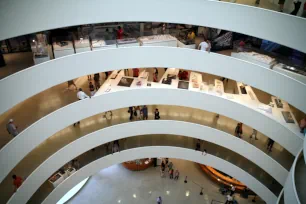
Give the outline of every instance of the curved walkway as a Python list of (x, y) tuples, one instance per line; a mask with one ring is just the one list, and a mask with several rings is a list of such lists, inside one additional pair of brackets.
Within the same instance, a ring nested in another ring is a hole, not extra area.
[[(15, 105), (36, 94), (55, 85), (65, 82), (71, 79), (90, 74), (126, 68), (145, 67), (171, 67), (180, 68), (202, 72), (220, 76), (243, 82), (281, 98), (302, 111), (306, 113), (306, 104), (303, 102), (306, 97), (306, 85), (292, 78), (274, 71), (249, 62), (220, 54), (203, 52), (198, 50), (166, 47), (131, 47), (129, 48), (119, 48), (94, 51), (67, 56), (31, 67), (0, 80), (0, 94), (11, 97), (3, 97), (1, 102), (0, 113), (7, 111)], [(32, 76), (40, 76), (35, 80), (28, 80)], [(121, 60), (114, 60), (114, 56), (116, 58)], [(18, 81), (18, 86), (15, 85)]]
[[(108, 0), (92, 0), (90, 4), (82, 2), (77, 3), (72, 0), (67, 0), (64, 5), (69, 5), (69, 9), (65, 6), (59, 7), (63, 1), (55, 0), (47, 3), (48, 9), (46, 9), (46, 5), (38, 0), (31, 3), (36, 7), (29, 7), (24, 1), (12, 0), (8, 2), (1, 2), (0, 6), (2, 17), (0, 20), (0, 25), (5, 28), (0, 30), (0, 40), (31, 33), (65, 27), (88, 24), (115, 22), (161, 22), (197, 25), (208, 27), (223, 29), (253, 36), (281, 44), (301, 51), (306, 53), (306, 43), (305, 36), (300, 33), (306, 33), (306, 23), (305, 19), (277, 12), (245, 5), (233, 4), (217, 1), (189, 0), (190, 1), (174, 0), (155, 0), (153, 5), (150, 0), (138, 0), (120, 1), (120, 7), (116, 4), (110, 4)], [(191, 16), (181, 15), (192, 5), (193, 11)], [(55, 16), (62, 16), (64, 13), (65, 17), (58, 20), (54, 19)], [(145, 5), (150, 5), (150, 9), (145, 9)], [(174, 4), (176, 9), (170, 9)], [(294, 31), (294, 37), (292, 37), (292, 31)], [(74, 17), (78, 13), (78, 18)], [(157, 10), (159, 15), (155, 14)]]
[[(52, 136), (32, 151), (12, 170), (11, 174), (15, 174), (20, 175), (25, 178), (29, 176), (33, 171), (49, 157), (51, 156), (60, 149), (79, 138), (98, 130), (114, 125), (124, 123), (129, 121), (129, 115), (127, 112), (127, 108), (117, 110), (113, 110), (113, 116), (111, 120), (107, 120), (103, 119), (103, 114), (96, 115), (81, 121), (80, 127), (76, 127), (70, 126), (64, 129)], [(216, 117), (216, 114), (196, 109), (177, 106), (165, 106), (160, 105), (156, 106), (148, 106), (149, 112), (149, 118), (154, 118), (154, 113), (155, 107), (159, 109), (162, 120), (176, 120), (190, 122), (218, 129), (229, 134), (233, 137), (233, 133), (237, 122), (226, 117), (222, 116)], [(288, 171), (291, 167), (294, 158), (292, 155), (276, 143), (274, 146), (272, 153), (266, 153), (268, 155), (284, 167)], [(262, 152), (267, 152), (266, 145), (268, 138), (259, 132), (257, 136), (259, 140), (255, 141), (249, 139), (249, 136), (252, 132), (252, 128), (244, 125), (243, 130), (244, 134), (241, 141), (245, 145), (249, 144)], [(0, 185), (0, 191), (3, 193), (0, 202), (6, 203), (14, 190), (7, 187), (11, 185), (11, 177), (7, 176), (5, 180)]]
[[(38, 121), (21, 133), (4, 147), (0, 152), (0, 163), (7, 164), (1, 168), (0, 175), (1, 181), (5, 178), (8, 173), (31, 151), (48, 138), (69, 125), (75, 122), (96, 114), (110, 110), (142, 104), (151, 104), (174, 105), (192, 107), (213, 112), (230, 117), (243, 122), (268, 136), (277, 142), (293, 154), (296, 154), (296, 149), (301, 147), (303, 139), (288, 129), (280, 123), (271, 118), (267, 115), (243, 105), (228, 99), (205, 93), (193, 92), (180, 89), (154, 88), (140, 88), (138, 89), (130, 89), (122, 91), (112, 92), (88, 99), (82, 100), (67, 106), (54, 112)], [(87, 110), (85, 111), (76, 111), (77, 110)]]

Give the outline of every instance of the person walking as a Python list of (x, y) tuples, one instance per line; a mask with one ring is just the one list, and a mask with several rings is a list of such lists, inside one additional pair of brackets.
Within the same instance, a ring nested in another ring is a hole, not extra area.
[(168, 167), (169, 171), (173, 169), (173, 163), (170, 161), (168, 165)]
[(101, 85), (100, 84), (100, 77), (99, 73), (95, 73), (97, 74), (94, 74), (94, 81), (96, 89), (97, 91), (99, 89)]
[(179, 178), (180, 173), (179, 172), (177, 169), (175, 172), (175, 175), (174, 180), (178, 180)]
[(306, 118), (303, 118), (300, 122), (299, 126), (300, 128), (300, 132), (303, 133), (304, 133), (304, 131), (306, 127)]
[(12, 119), (10, 119), (6, 126), (6, 128), (9, 134), (13, 136), (14, 137), (18, 135), (19, 133), (17, 129), (18, 129), (18, 125), (17, 127), (14, 123), (14, 120)]
[(95, 93), (95, 88), (91, 81), (89, 83), (89, 89), (92, 97)]
[(280, 11), (281, 12), (283, 12), (285, 0), (279, 0), (278, 5), (279, 3)]
[(133, 120), (133, 116), (134, 110), (133, 112), (133, 107), (131, 107), (133, 106), (129, 107), (128, 113), (130, 113), (130, 115), (129, 120), (132, 121)]
[(196, 143), (195, 151), (200, 151), (201, 147), (201, 141), (199, 138)]
[(199, 50), (209, 52), (210, 50), (210, 45), (209, 41), (204, 39), (204, 41), (199, 44), (198, 48)]
[(270, 138), (269, 137), (267, 148), (268, 152), (272, 152), (272, 148), (274, 144), (274, 140), (273, 140)]
[(231, 195), (227, 195), (227, 199), (225, 203), (226, 204), (233, 204), (233, 197)]
[(251, 135), (250, 134), (250, 139), (252, 139), (254, 137), (255, 140), (258, 140), (257, 135), (257, 130), (255, 129), (253, 129), (253, 131)]
[(124, 34), (124, 32), (122, 28), (121, 27), (121, 26), (116, 27), (118, 28), (117, 33), (117, 39), (122, 39)]
[(155, 116), (155, 120), (159, 120), (160, 118), (160, 114), (158, 109), (155, 109), (155, 113), (154, 111)]
[(139, 120), (141, 119), (141, 111), (139, 106), (138, 105), (135, 109), (136, 111), (138, 121)]
[(145, 104), (141, 110), (143, 116), (143, 120), (147, 120), (148, 118), (148, 109), (146, 105)]
[(243, 133), (242, 126), (243, 124), (242, 123), (238, 123), (235, 129), (235, 135), (240, 138), (241, 138), (241, 137)]
[(173, 179), (174, 170), (172, 168), (169, 172), (169, 178), (172, 179)]
[(230, 194), (232, 197), (235, 192), (235, 186), (232, 185), (230, 191), (231, 191)]
[(21, 177), (17, 176), (15, 174), (11, 177), (13, 178), (14, 192), (16, 192), (18, 188), (22, 185), (23, 181), (23, 179)]
[[(91, 98), (91, 97), (87, 95), (87, 94), (83, 92), (82, 88), (79, 88), (79, 92), (78, 90), (77, 95), (78, 100), (82, 100), (87, 98)], [(75, 126), (77, 125), (75, 124), (80, 124), (80, 121), (77, 122), (72, 125)]]
[(119, 140), (115, 140), (113, 143), (113, 145), (112, 154), (116, 152), (120, 152)]
[(160, 195), (157, 199), (157, 204), (162, 204), (162, 199)]

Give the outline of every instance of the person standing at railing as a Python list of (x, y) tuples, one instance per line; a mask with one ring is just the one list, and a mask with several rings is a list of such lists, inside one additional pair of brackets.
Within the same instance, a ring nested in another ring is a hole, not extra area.
[(147, 120), (148, 118), (148, 109), (146, 105), (145, 104), (141, 110), (143, 116), (143, 120)]
[(240, 138), (242, 137), (243, 131), (242, 126), (244, 125), (242, 123), (238, 123), (235, 129), (235, 135)]
[[(83, 92), (82, 88), (79, 88), (79, 90), (77, 94), (77, 96), (78, 100), (82, 100), (86, 98), (91, 98), (91, 97), (87, 95), (87, 94)], [(75, 126), (76, 124), (80, 124), (80, 121), (77, 122), (72, 125)]]
[(285, 0), (279, 0), (278, 5), (279, 3), (280, 11), (281, 12), (283, 12)]
[(297, 15), (298, 12), (301, 6), (302, 2), (299, 0), (295, 0), (293, 1), (294, 5), (294, 10), (289, 14), (293, 15)]
[(200, 43), (198, 49), (203, 51), (210, 52), (211, 46), (210, 42), (208, 40), (204, 40), (204, 41)]
[(274, 140), (273, 140), (270, 138), (269, 137), (267, 148), (268, 152), (272, 152), (272, 148), (274, 144)]
[(16, 192), (18, 188), (22, 185), (23, 181), (23, 179), (21, 177), (14, 175), (11, 177), (13, 178), (14, 192)]
[(14, 137), (18, 135), (19, 133), (17, 129), (18, 129), (18, 126), (15, 125), (13, 119), (10, 119), (6, 126), (8, 133)]
[(158, 109), (155, 109), (154, 116), (155, 114), (155, 120), (159, 120), (160, 118), (160, 114)]
[(124, 32), (122, 28), (120, 27), (122, 26), (118, 26), (117, 35), (117, 39), (122, 39), (124, 34)]

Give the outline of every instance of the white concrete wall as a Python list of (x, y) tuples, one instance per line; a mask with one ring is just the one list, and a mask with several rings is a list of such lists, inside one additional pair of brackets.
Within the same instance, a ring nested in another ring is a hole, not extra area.
[(28, 1), (10, 0), (10, 1), (0, 1), (0, 11), (1, 15), (0, 22), (1, 28), (6, 28), (0, 30), (0, 40), (20, 35), (57, 28), (84, 24), (88, 24), (110, 22), (164, 22), (185, 24), (198, 25), (228, 30), (253, 36), (272, 41), (301, 51), (306, 52), (306, 39), (304, 33), (306, 33), (306, 23), (304, 19), (281, 13), (264, 9), (238, 4), (230, 4), (225, 2), (196, 0), (155, 0), (153, 4), (151, 0), (120, 0), (115, 3), (111, 3), (107, 0), (91, 0), (90, 3), (80, 0), (68, 0), (64, 1), (58, 0), (49, 1), (33, 0), (29, 3)]
[(282, 197), (284, 193), (284, 189), (283, 188), (277, 200), (276, 204), (280, 204), (281, 200)]
[(284, 198), (285, 204), (301, 204), (301, 203), (298, 196), (296, 188), (295, 179), (295, 171), (296, 165), (299, 159), (301, 154), (302, 154), (302, 149), (301, 149), (295, 159), (288, 176), (284, 187)]
[[(248, 62), (219, 54), (203, 52), (196, 50), (179, 48), (159, 47), (130, 47), (132, 48), (109, 49), (77, 54), (57, 59), (37, 65), (0, 80), (0, 96), (8, 96), (1, 98), (0, 115), (15, 105), (36, 94), (46, 89), (74, 78), (90, 74), (125, 68), (150, 67), (171, 67), (188, 69), (226, 77), (234, 80), (243, 82), (257, 88), (279, 97), (290, 103), (292, 105), (306, 113), (306, 103), (304, 103), (306, 96), (306, 85), (292, 78), (269, 69), (264, 68)], [(35, 75), (35, 80), (32, 79)]]
[(266, 202), (269, 204), (276, 204), (277, 197), (266, 187), (259, 182), (253, 177), (248, 173), (226, 161), (212, 155), (206, 154), (208, 155), (204, 156), (199, 152), (193, 150), (176, 147), (158, 146), (152, 146), (150, 147), (143, 147), (122, 151), (113, 155), (104, 157), (89, 164), (75, 173), (56, 188), (48, 197), (43, 203), (46, 204), (56, 203), (65, 193), (80, 181), (88, 175), (92, 175), (96, 173), (100, 170), (116, 164), (131, 160), (142, 158), (163, 157), (183, 159), (211, 166), (232, 176), (248, 186)]
[(273, 159), (265, 153), (258, 149), (254, 146), (238, 138), (221, 131), (201, 125), (186, 122), (166, 120), (150, 120), (144, 121), (133, 122), (116, 125), (96, 131), (69, 144), (61, 149), (46, 160), (37, 168), (33, 172), (27, 179), (19, 189), (17, 193), (11, 198), (11, 203), (23, 201), (25, 202), (28, 200), (21, 200), (28, 198), (58, 169), (79, 155), (99, 145), (119, 139), (140, 135), (164, 134), (179, 135), (201, 139), (224, 147), (230, 149), (253, 162), (264, 170), (277, 180), (280, 184), (284, 184), (288, 175), (288, 171)]
[[(205, 93), (194, 92), (181, 89), (155, 88), (143, 88), (141, 89), (132, 89), (105, 94), (89, 99), (78, 101), (62, 108), (44, 117), (22, 132), (5, 146), (0, 151), (0, 163), (4, 165), (0, 169), (0, 181), (2, 181), (5, 177), (15, 166), (22, 159), (31, 151), (41, 143), (52, 135), (75, 122), (97, 114), (103, 112), (131, 106), (147, 104), (175, 105), (196, 108), (213, 112), (241, 121), (245, 124), (256, 129), (271, 138), (277, 142), (293, 154), (296, 155), (298, 150), (303, 146), (303, 139), (288, 129), (280, 123), (267, 115), (256, 110), (228, 99)], [(75, 111), (77, 110), (87, 110), (85, 111)]]

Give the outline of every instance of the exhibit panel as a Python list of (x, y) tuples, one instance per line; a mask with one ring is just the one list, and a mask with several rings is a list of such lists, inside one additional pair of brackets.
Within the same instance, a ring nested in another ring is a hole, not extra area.
[[(42, 142), (57, 132), (77, 121), (81, 120), (99, 113), (121, 108), (138, 105), (145, 104), (149, 105), (154, 104), (183, 106), (196, 108), (213, 112), (244, 122), (247, 125), (256, 129), (271, 138), (277, 142), (294, 155), (298, 154), (296, 149), (300, 149), (303, 144), (303, 139), (279, 122), (263, 112), (249, 107), (236, 101), (204, 92), (198, 92), (181, 89), (156, 87), (150, 88), (134, 88), (102, 94), (89, 99), (82, 100), (66, 106), (46, 116), (35, 123), (22, 132), (5, 146), (0, 151), (0, 162), (7, 164), (0, 169), (0, 180), (2, 181), (15, 165), (31, 151)], [(87, 111), (81, 111), (75, 112), (75, 110), (82, 110), (85, 106)], [(22, 150), (18, 147), (23, 146)], [(19, 149), (18, 153), (14, 150)], [(43, 127), (48, 127), (48, 129), (42, 128)], [(32, 143), (28, 143), (29, 139)], [(155, 86), (159, 86), (157, 83)]]
[[(53, 60), (27, 69), (0, 80), (0, 91), (1, 95), (10, 95), (10, 97), (3, 97), (0, 109), (1, 114), (15, 105), (32, 96), (46, 89), (74, 78), (90, 74), (127, 68), (152, 67), (170, 67), (183, 68), (189, 70), (198, 71), (229, 78), (234, 80), (243, 82), (249, 85), (262, 90), (279, 97), (304, 112), (306, 112), (306, 104), (303, 102), (306, 95), (305, 89), (306, 85), (282, 74), (276, 72), (251, 63), (218, 54), (202, 52), (198, 50), (187, 49), (166, 47), (134, 47), (115, 49), (108, 49), (82, 53)], [(29, 81), (28, 76), (41, 76), (34, 81)], [(114, 55), (121, 60), (113, 60)], [(41, 86), (36, 86), (38, 82)], [(15, 85), (18, 80), (18, 86)]]
[(270, 192), (266, 187), (261, 184), (249, 174), (246, 172), (226, 161), (212, 155), (207, 154), (205, 157), (199, 152), (192, 150), (178, 147), (162, 146), (153, 146), (149, 147), (140, 147), (133, 149), (125, 150), (110, 156), (106, 156), (91, 163), (77, 171), (75, 175), (66, 180), (54, 190), (52, 192), (46, 199), (43, 203), (55, 203), (65, 194), (66, 190), (71, 188), (75, 185), (81, 180), (86, 177), (94, 174), (101, 169), (106, 168), (115, 164), (124, 162), (128, 160), (138, 159), (144, 157), (163, 157), (183, 159), (203, 164), (212, 166), (215, 168), (227, 173), (232, 176), (235, 177), (248, 186), (262, 198), (265, 202), (273, 204), (277, 201), (277, 197)]
[[(293, 39), (292, 34), (292, 29), (297, 33), (306, 33), (306, 24), (305, 19), (289, 15), (264, 9), (238, 4), (234, 4), (217, 1), (212, 1), (192, 0), (188, 1), (172, 0), (167, 1), (157, 0), (153, 3), (149, 1), (138, 0), (120, 1), (120, 7), (116, 4), (111, 4), (106, 0), (94, 0), (90, 4), (82, 3), (77, 4), (72, 0), (65, 2), (65, 5), (70, 5), (71, 9), (67, 10), (66, 7), (58, 7), (62, 2), (58, 0), (50, 2), (47, 10), (43, 3), (37, 0), (31, 3), (36, 7), (28, 7), (26, 3), (15, 0), (11, 0), (10, 3), (1, 2), (0, 6), (3, 16), (0, 20), (0, 24), (7, 29), (1, 29), (0, 34), (0, 40), (31, 33), (65, 27), (88, 24), (112, 22), (160, 22), (197, 25), (222, 29), (245, 34), (272, 41), (301, 51), (306, 53), (305, 39), (305, 35), (296, 35)], [(187, 17), (183, 14), (192, 4), (193, 11), (193, 15)], [(60, 20), (54, 20), (54, 16), (62, 16), (64, 13), (65, 17)], [(150, 9), (143, 9), (142, 5), (150, 5)], [(248, 13), (243, 18), (236, 13)], [(226, 19), (222, 14), (226, 14), (232, 18)], [(252, 27), (244, 22), (252, 22)], [(169, 9), (175, 5), (175, 9)], [(22, 19), (23, 24), (18, 23)], [(159, 15), (155, 14), (157, 10)], [(78, 18), (75, 17), (77, 12)], [(25, 12), (24, 8), (28, 8)]]

